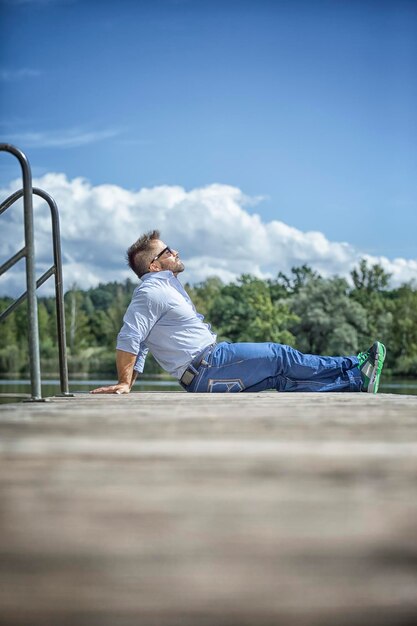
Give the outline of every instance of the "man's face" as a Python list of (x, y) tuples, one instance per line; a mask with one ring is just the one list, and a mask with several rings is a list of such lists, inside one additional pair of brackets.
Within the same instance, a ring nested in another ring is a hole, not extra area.
[(153, 260), (150, 265), (152, 271), (171, 270), (176, 275), (184, 270), (184, 264), (180, 259), (177, 251), (167, 246), (164, 242), (157, 240), (153, 247)]

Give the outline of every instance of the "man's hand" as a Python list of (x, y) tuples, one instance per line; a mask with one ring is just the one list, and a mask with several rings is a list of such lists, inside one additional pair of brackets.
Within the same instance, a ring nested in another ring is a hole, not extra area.
[(119, 350), (116, 350), (116, 360), (119, 382), (115, 385), (100, 387), (89, 392), (93, 394), (128, 394), (132, 386), (136, 379), (137, 375), (133, 368), (136, 361), (136, 355)]
[(101, 387), (95, 389), (90, 391), (91, 394), (128, 394), (130, 391), (130, 385), (123, 383), (119, 383), (114, 385)]

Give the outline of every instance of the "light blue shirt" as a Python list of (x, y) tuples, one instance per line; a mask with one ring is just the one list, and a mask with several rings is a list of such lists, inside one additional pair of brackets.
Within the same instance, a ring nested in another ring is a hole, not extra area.
[(204, 316), (199, 314), (180, 282), (171, 271), (145, 273), (140, 284), (134, 291), (131, 302), (123, 319), (123, 325), (117, 337), (117, 349), (137, 355), (137, 359), (134, 368), (138, 373), (143, 371), (146, 355), (149, 349), (162, 368), (177, 378), (180, 378), (191, 361), (207, 347), (216, 341), (216, 336), (210, 329), (210, 325), (203, 322)]

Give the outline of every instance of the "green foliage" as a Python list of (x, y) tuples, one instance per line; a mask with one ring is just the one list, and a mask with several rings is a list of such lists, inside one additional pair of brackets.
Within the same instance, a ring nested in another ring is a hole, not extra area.
[(13, 372), (14, 373), (20, 373), (24, 365), (22, 354), (16, 344), (12, 344), (7, 347), (0, 348), (0, 372), (3, 373)]
[(417, 290), (413, 288), (409, 283), (393, 291), (388, 305), (393, 321), (390, 330), (388, 343), (391, 354), (391, 361), (395, 364), (394, 369), (395, 373), (402, 374), (417, 375)]
[[(19, 373), (28, 369), (29, 365), (28, 357), (27, 326), (26, 305), (22, 305), (0, 323), (0, 373), (5, 373), (10, 372)], [(13, 299), (7, 298), (0, 298), (0, 311), (3, 312), (13, 303)]]
[[(350, 293), (351, 298), (362, 306), (366, 312), (366, 322), (359, 333), (359, 337), (360, 343), (364, 345), (368, 344), (377, 337), (387, 344), (389, 340), (393, 318), (389, 301), (391, 295), (388, 289), (390, 277), (379, 264), (369, 266), (366, 260), (362, 259), (357, 269), (355, 268), (351, 273), (353, 284), (353, 288)], [(387, 359), (392, 360), (392, 355), (389, 350)]]
[(291, 275), (287, 276), (280, 271), (278, 275), (275, 284), (285, 291), (282, 295), (291, 295), (297, 293), (311, 281), (321, 277), (320, 275), (307, 265), (305, 264), (298, 267), (293, 267), (291, 270)]
[(349, 297), (349, 287), (346, 280), (338, 277), (327, 279), (312, 274), (302, 285), (298, 286), (291, 299), (291, 310), (298, 316), (299, 320), (292, 328), (296, 339), (296, 345), (303, 352), (322, 355), (353, 354), (359, 351), (359, 338), (361, 330), (366, 322), (366, 312), (362, 306)]
[(362, 259), (360, 262), (359, 267), (354, 269), (351, 273), (351, 275), (354, 285), (356, 291), (365, 295), (369, 295), (375, 293), (379, 293), (388, 287), (391, 275), (385, 272), (385, 270), (379, 264), (375, 264), (369, 267), (366, 259)]
[(68, 349), (70, 355), (75, 355), (88, 346), (89, 338), (89, 330), (88, 317), (85, 311), (85, 294), (73, 285), (70, 291), (66, 293), (65, 300), (66, 332), (66, 338)]
[(252, 342), (271, 341), (285, 343), (290, 343), (294, 339), (288, 329), (289, 323), (295, 320), (295, 316), (291, 314), (285, 302), (272, 300), (270, 286), (265, 281), (249, 275), (242, 275), (237, 282), (222, 286), (217, 292), (213, 300), (206, 303), (208, 317), (217, 331), (220, 339), (235, 342), (254, 341)]
[[(324, 354), (353, 354), (365, 349), (377, 338), (384, 342), (388, 349), (387, 365), (393, 373), (409, 376), (417, 376), (417, 288), (409, 283), (395, 289), (389, 290), (389, 275), (378, 264), (370, 266), (364, 259), (351, 274), (352, 284), (340, 277), (324, 278), (305, 265), (292, 269), (289, 277), (281, 273), (274, 279), (264, 280), (245, 274), (233, 283), (225, 284), (217, 277), (211, 277), (197, 284), (185, 286), (198, 311), (212, 324), (219, 340), (288, 343), (305, 352)], [(74, 285), (65, 295), (66, 326), (70, 373), (82, 375), (100, 373), (115, 377), (115, 340), (136, 284), (128, 279), (124, 284), (113, 282), (84, 291)], [(0, 373), (28, 373), (27, 322), (26, 304), (23, 304), (0, 325)], [(42, 373), (57, 373), (58, 367), (55, 303), (54, 298), (40, 298), (38, 305)], [(157, 363), (150, 354), (146, 360), (145, 373), (154, 374), (162, 372)], [(8, 298), (0, 298), (0, 311), (5, 310), (12, 300)]]
[(219, 277), (210, 277), (203, 281), (193, 286), (187, 283), (184, 286), (198, 312), (207, 317), (209, 316), (211, 305), (215, 299), (221, 292), (224, 287), (224, 285)]
[[(16, 321), (14, 315), (10, 315), (1, 323), (0, 330), (0, 350), (6, 348), (11, 345), (15, 341), (16, 333)], [(0, 312), (5, 311), (13, 302), (11, 298), (0, 298)]]

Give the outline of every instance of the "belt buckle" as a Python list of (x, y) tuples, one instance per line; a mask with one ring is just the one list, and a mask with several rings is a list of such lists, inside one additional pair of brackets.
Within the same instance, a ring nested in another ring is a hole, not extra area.
[(187, 386), (191, 384), (194, 379), (196, 374), (195, 374), (187, 369), (183, 374), (181, 378), (181, 382)]

